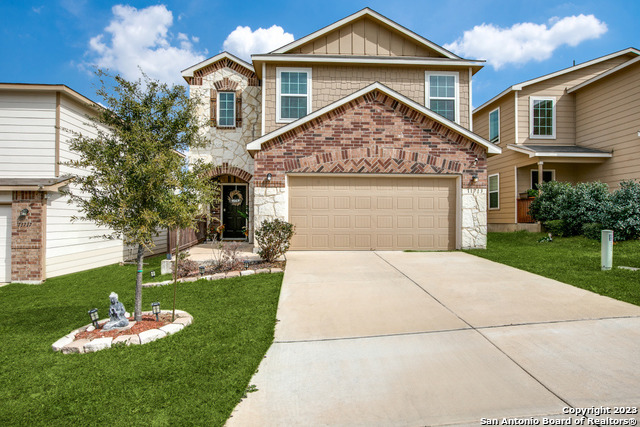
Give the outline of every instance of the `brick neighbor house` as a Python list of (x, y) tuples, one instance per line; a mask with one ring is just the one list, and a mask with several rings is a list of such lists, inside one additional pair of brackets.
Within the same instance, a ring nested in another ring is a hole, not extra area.
[(252, 56), (252, 65), (224, 51), (181, 72), (190, 87), (191, 96), (202, 100), (201, 114), (210, 122), (205, 136), (211, 141), (206, 148), (191, 151), (191, 159), (202, 158), (217, 165), (212, 177), (222, 185), (222, 203), (210, 208), (225, 227), (223, 238), (253, 240), (253, 231), (265, 219), (279, 217), (296, 225), (292, 250), (332, 250), (411, 249), (442, 250), (460, 248), (484, 248), (486, 241), (487, 158), (500, 153), (500, 148), (472, 132), (471, 77), (482, 68), (482, 61), (463, 59), (406, 28), (367, 8), (269, 53)]
[(611, 189), (616, 189), (622, 179), (640, 179), (640, 50), (629, 48), (543, 76), (511, 86), (473, 111), (473, 118), (476, 132), (503, 148), (503, 153), (488, 160), (489, 185), (488, 226), (490, 231), (539, 230), (540, 226), (528, 214), (530, 200), (526, 192), (541, 183), (553, 180), (575, 183), (579, 182), (600, 181), (608, 184)]

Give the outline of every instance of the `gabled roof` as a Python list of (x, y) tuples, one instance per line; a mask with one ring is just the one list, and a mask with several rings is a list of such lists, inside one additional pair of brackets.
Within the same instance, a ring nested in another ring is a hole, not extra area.
[(611, 158), (613, 153), (586, 147), (575, 145), (518, 145), (508, 144), (506, 147), (514, 151), (529, 155), (529, 157), (566, 157), (589, 158)]
[(332, 103), (301, 118), (255, 140), (247, 145), (247, 150), (252, 151), (259, 151), (263, 143), (269, 141), (344, 105), (364, 95), (373, 91), (379, 91), (401, 103), (423, 114), (433, 120), (466, 137), (470, 140), (482, 146), (486, 147), (489, 154), (499, 154), (503, 151), (497, 146), (456, 123), (451, 121), (397, 92), (378, 82), (376, 82), (350, 95)]
[(374, 20), (381, 22), (399, 32), (408, 38), (411, 39), (417, 43), (437, 52), (447, 58), (454, 59), (461, 59), (460, 57), (438, 45), (402, 26), (367, 7), (357, 12), (323, 28), (269, 53), (274, 54), (285, 54), (313, 40), (321, 37), (332, 31), (357, 20), (363, 17), (369, 17)]
[(60, 92), (81, 103), (97, 108), (101, 108), (100, 105), (88, 98), (65, 85), (61, 84), (42, 84), (20, 83), (0, 83), (0, 90), (36, 91), (53, 92)]
[(186, 79), (190, 77), (193, 77), (195, 72), (209, 65), (219, 61), (225, 58), (238, 64), (252, 72), (255, 72), (254, 67), (247, 62), (225, 51), (221, 53), (205, 60), (186, 69), (181, 72), (182, 76)]
[(640, 56), (639, 56), (631, 60), (625, 62), (613, 68), (590, 79), (567, 90), (567, 93), (571, 93), (580, 89), (597, 81), (601, 79), (617, 72), (627, 67), (636, 63), (640, 62)]
[(536, 78), (513, 85), (509, 87), (499, 94), (484, 103), (480, 106), (473, 110), (474, 114), (504, 96), (513, 91), (517, 91), (521, 90), (525, 87), (546, 80), (566, 74), (596, 64), (624, 55), (631, 54), (640, 55), (640, 50), (631, 47), (626, 49), (607, 55), (567, 68)]

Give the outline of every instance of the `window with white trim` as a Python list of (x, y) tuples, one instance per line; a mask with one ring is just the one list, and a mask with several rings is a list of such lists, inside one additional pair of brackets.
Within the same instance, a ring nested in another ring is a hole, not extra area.
[(500, 109), (498, 108), (489, 113), (489, 141), (496, 144), (500, 142)]
[(235, 107), (236, 105), (235, 92), (218, 92), (218, 100), (217, 123), (218, 127), (235, 127)]
[(556, 101), (555, 97), (538, 97), (532, 96), (530, 99), (530, 138), (535, 139), (556, 139)]
[(495, 174), (493, 175), (489, 175), (488, 180), (488, 191), (489, 205), (489, 209), (499, 209), (499, 174)]
[(435, 112), (452, 121), (459, 123), (459, 95), (458, 72), (426, 72), (425, 91), (426, 97), (425, 102), (425, 106)]
[(277, 88), (276, 107), (276, 122), (291, 122), (305, 116), (311, 112), (311, 68), (277, 68), (277, 78), (276, 84)]

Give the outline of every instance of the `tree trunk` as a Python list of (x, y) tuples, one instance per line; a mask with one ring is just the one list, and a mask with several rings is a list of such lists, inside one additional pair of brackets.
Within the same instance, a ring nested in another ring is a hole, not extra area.
[(144, 257), (144, 248), (142, 244), (139, 244), (137, 254), (137, 269), (136, 280), (135, 299), (135, 303), (134, 320), (138, 322), (142, 320), (141, 318), (142, 296), (143, 261)]
[(176, 230), (176, 246), (175, 251), (174, 274), (174, 287), (173, 304), (172, 321), (176, 320), (175, 319), (176, 299), (177, 288), (178, 268), (179, 257), (180, 235), (180, 229), (179, 226)]

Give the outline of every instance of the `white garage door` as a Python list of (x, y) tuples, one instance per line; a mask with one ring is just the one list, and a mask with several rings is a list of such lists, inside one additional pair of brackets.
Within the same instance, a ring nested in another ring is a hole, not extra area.
[(11, 205), (0, 205), (0, 283), (10, 281), (11, 269)]
[(378, 176), (374, 177), (317, 175), (319, 176), (289, 176), (289, 219), (296, 227), (296, 233), (292, 241), (291, 250), (400, 250), (407, 249), (440, 250), (454, 249), (456, 240), (456, 178)]

